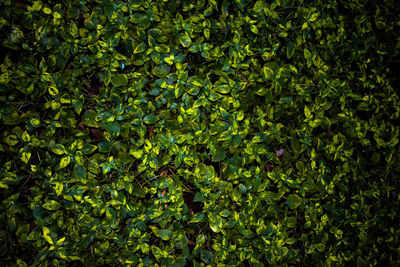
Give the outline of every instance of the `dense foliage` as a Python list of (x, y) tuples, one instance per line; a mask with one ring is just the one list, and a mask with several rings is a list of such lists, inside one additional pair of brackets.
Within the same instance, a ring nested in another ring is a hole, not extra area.
[(284, 0), (265, 1), (229, 0), (62, 0), (2, 0), (0, 6), (1, 51), (0, 98), (0, 260), (6, 265), (71, 266), (123, 265), (158, 266), (192, 266), (304, 265), (311, 266), (400, 264), (400, 177), (399, 112), (400, 10), (397, 0), (375, 1), (316, 0), (312, 1)]

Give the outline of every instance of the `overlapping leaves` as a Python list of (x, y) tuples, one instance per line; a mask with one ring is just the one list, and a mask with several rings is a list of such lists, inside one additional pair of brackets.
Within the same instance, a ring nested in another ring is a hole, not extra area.
[(371, 1), (272, 1), (114, 1), (67, 1), (60, 3), (38, 1), (2, 1), (0, 15), (1, 42), (2, 48), (0, 84), (1, 164), (0, 188), (2, 197), (0, 219), (2, 223), (0, 257), (9, 265), (138, 265), (142, 266), (227, 265), (361, 265), (398, 264), (399, 231), (399, 162), (399, 97), (397, 92), (399, 47), (397, 39), (399, 12), (395, 1), (386, 0), (380, 6)]

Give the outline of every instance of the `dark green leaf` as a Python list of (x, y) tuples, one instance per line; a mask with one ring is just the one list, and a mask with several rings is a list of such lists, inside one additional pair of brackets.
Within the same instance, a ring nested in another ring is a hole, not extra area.
[(111, 81), (113, 85), (113, 86), (117, 87), (126, 86), (128, 85), (128, 78), (126, 74), (116, 74), (111, 77)]
[(97, 114), (96, 112), (92, 110), (87, 110), (82, 116), (82, 120), (83, 124), (89, 127), (98, 127), (97, 118)]
[(296, 209), (301, 203), (301, 199), (298, 195), (292, 194), (291, 193), (288, 197), (286, 202), (289, 208), (294, 209)]
[(143, 119), (143, 121), (147, 124), (155, 124), (153, 123), (157, 122), (158, 118), (153, 114), (148, 114), (150, 115), (146, 115)]
[(226, 157), (226, 152), (222, 149), (217, 149), (214, 155), (213, 156), (212, 160), (215, 162), (219, 162), (223, 161)]

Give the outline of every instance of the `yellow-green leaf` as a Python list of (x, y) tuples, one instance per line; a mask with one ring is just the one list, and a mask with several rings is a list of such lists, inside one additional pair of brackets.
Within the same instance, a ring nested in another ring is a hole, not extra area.
[(55, 86), (50, 86), (48, 89), (49, 94), (53, 96), (54, 96), (58, 95), (59, 91), (58, 90)]
[(304, 107), (304, 111), (306, 118), (307, 118), (311, 116), (311, 112), (309, 108), (306, 106)]
[(26, 151), (23, 151), (21, 157), (22, 163), (23, 161), (26, 165), (31, 157), (31, 153)]
[(37, 127), (40, 126), (40, 120), (36, 118), (32, 118), (34, 119), (31, 119), (31, 123), (33, 127)]
[(44, 9), (43, 7), (43, 12), (46, 14), (51, 14), (52, 12), (52, 10), (50, 8), (46, 7)]
[(255, 25), (251, 25), (251, 28), (250, 28), (253, 33), (258, 34), (258, 29)]
[(43, 232), (43, 235), (45, 239), (48, 243), (52, 245), (53, 243), (54, 245), (54, 243), (49, 234), (50, 234), (50, 232), (49, 228), (45, 227), (42, 228)]
[(67, 167), (69, 165), (70, 161), (70, 156), (66, 156), (62, 158), (60, 163), (60, 167), (61, 169)]
[(47, 73), (48, 72), (44, 72), (42, 75), (42, 79), (45, 81), (49, 82), (53, 82), (53, 80), (51, 74)]
[(57, 245), (62, 245), (66, 238), (67, 237), (63, 237), (61, 238), (57, 241)]
[(58, 257), (65, 260), (65, 259), (69, 259), (68, 258), (66, 254), (65, 251), (61, 250), (57, 251), (57, 253)]
[(273, 78), (273, 70), (266, 66), (264, 67), (263, 68), (263, 72), (266, 79), (269, 80)]
[(77, 25), (72, 21), (71, 23), (70, 21), (70, 33), (72, 36), (72, 37), (76, 38), (78, 35), (79, 30), (78, 29)]
[(318, 13), (314, 13), (314, 15), (313, 13), (310, 19), (311, 22), (315, 21), (315, 19), (316, 21), (319, 15)]
[(143, 151), (141, 150), (137, 150), (130, 153), (137, 159), (140, 159), (143, 155)]
[(51, 147), (51, 150), (52, 152), (58, 155), (63, 155), (65, 152), (66, 151), (64, 146), (60, 144), (55, 145), (52, 149)]
[(61, 19), (62, 17), (60, 13), (56, 12), (54, 12), (53, 17), (57, 19)]
[(146, 49), (146, 45), (145, 43), (141, 43), (135, 48), (134, 53), (134, 54), (141, 53), (145, 51)]
[(58, 210), (60, 208), (60, 204), (56, 201), (54, 200), (50, 200), (46, 202), (43, 206), (43, 208), (48, 210), (53, 211)]
[(192, 43), (191, 38), (189, 36), (185, 35), (181, 35), (179, 38), (179, 40), (182, 45), (182, 46), (186, 47), (189, 47)]
[(114, 76), (112, 76), (111, 81), (113, 85), (113, 86), (118, 87), (124, 86), (128, 85), (128, 79), (127, 75), (123, 74), (118, 74)]
[(25, 130), (24, 133), (22, 135), (22, 140), (27, 143), (31, 140), (30, 136)]
[(311, 53), (306, 47), (304, 50), (304, 58), (307, 59), (311, 58)]

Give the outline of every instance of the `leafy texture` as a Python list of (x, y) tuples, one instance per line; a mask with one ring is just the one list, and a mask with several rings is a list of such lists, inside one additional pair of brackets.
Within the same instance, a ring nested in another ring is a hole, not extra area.
[(400, 266), (400, 173), (399, 116), (400, 6), (396, 0), (371, 1), (217, 0), (125, 0), (1, 0), (0, 7), (0, 266)]

